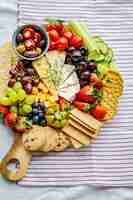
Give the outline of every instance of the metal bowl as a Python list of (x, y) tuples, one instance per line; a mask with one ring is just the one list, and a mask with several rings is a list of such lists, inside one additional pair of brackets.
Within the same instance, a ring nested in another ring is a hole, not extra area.
[[(44, 55), (48, 50), (49, 41), (47, 32), (40, 26), (32, 24), (27, 24), (25, 25), (19, 26), (15, 31), (13, 34), (12, 40), (12, 44), (13, 48), (18, 56), (21, 58), (19, 59), (23, 59), (32, 61), (38, 59)], [(26, 28), (27, 27), (31, 27), (37, 31), (40, 32), (43, 37), (44, 41), (45, 41), (44, 46), (40, 49), (42, 49), (42, 53), (38, 56), (34, 57), (30, 57), (22, 55), (20, 52), (18, 52), (16, 48), (17, 46), (16, 36), (24, 30), (24, 28)]]

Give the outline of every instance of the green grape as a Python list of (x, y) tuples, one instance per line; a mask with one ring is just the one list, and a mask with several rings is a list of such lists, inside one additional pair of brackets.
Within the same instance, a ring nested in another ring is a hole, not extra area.
[(0, 100), (0, 104), (7, 106), (12, 104), (11, 103), (11, 102), (9, 98), (7, 97), (1, 97)]
[(34, 103), (35, 101), (35, 96), (31, 95), (27, 95), (26, 99), (25, 100), (25, 104), (29, 104), (30, 105)]
[(22, 108), (23, 109), (23, 113), (28, 113), (32, 111), (32, 106), (27, 104), (24, 104)]
[(21, 82), (16, 82), (13, 88), (17, 93), (20, 89), (22, 89), (22, 85)]
[(23, 89), (19, 89), (17, 95), (17, 97), (19, 101), (23, 101), (26, 97), (27, 96), (25, 91)]
[(16, 106), (11, 106), (10, 111), (16, 113), (18, 112), (18, 110)]
[(19, 105), (19, 107), (18, 111), (19, 115), (23, 115), (24, 114), (22, 106)]
[(8, 97), (15, 94), (17, 93), (13, 90), (15, 89), (13, 89), (9, 87), (8, 87), (5, 92), (5, 95)]
[(9, 101), (10, 99), (11, 104), (15, 104), (17, 102), (18, 98), (16, 93), (17, 92), (13, 93), (9, 96)]

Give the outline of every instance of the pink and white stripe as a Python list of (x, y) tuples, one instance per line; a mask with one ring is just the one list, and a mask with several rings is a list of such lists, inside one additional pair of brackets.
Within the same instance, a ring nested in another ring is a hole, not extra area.
[(65, 152), (59, 153), (52, 153), (46, 154), (36, 153), (34, 154), (26, 176), (23, 180), (18, 183), (19, 185), (30, 186), (42, 186), (69, 185), (90, 184), (98, 186), (133, 186), (133, 80), (132, 82), (133, 76), (133, 1), (131, 0), (126, 1), (122, 0), (75, 0), (74, 1), (68, 0), (18, 0), (18, 24), (30, 23), (32, 22), (41, 24), (45, 17), (56, 17), (65, 19), (74, 18), (80, 20), (85, 20), (88, 24), (89, 29), (92, 33), (96, 33), (103, 37), (110, 45), (114, 49), (117, 63), (124, 77), (125, 85), (124, 94), (121, 99), (119, 112), (115, 119), (110, 122), (106, 123), (101, 132), (101, 134), (96, 141), (87, 148), (80, 150), (74, 150), (70, 149)]

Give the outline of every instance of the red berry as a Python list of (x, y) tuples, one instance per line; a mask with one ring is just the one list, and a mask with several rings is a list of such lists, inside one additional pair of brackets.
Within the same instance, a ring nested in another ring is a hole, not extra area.
[(28, 50), (32, 50), (35, 46), (35, 42), (31, 39), (27, 40), (25, 42), (25, 48)]
[(5, 127), (6, 126), (10, 128), (13, 128), (15, 126), (17, 118), (17, 115), (16, 114), (12, 112), (7, 112), (9, 113), (6, 113), (4, 120)]
[(98, 120), (103, 120), (105, 116), (107, 111), (106, 111), (105, 107), (101, 106), (102, 105), (97, 105), (95, 108), (91, 109), (90, 113)]
[(49, 45), (49, 50), (54, 50), (56, 47), (56, 42), (52, 41), (51, 41)]
[(46, 28), (47, 31), (50, 31), (54, 29), (56, 30), (56, 25), (54, 24), (48, 24)]
[(65, 37), (70, 41), (73, 34), (71, 33), (73, 32), (68, 31), (63, 33), (65, 34), (63, 36)]
[(56, 23), (55, 26), (55, 28), (60, 35), (63, 35), (65, 27), (64, 26), (62, 23)]
[(35, 43), (36, 43), (40, 42), (42, 38), (40, 33), (36, 32), (34, 34), (34, 39), (33, 39)]
[(2, 113), (6, 114), (8, 111), (8, 107), (1, 105), (0, 106), (0, 113)]
[(57, 44), (57, 48), (61, 50), (63, 50), (67, 48), (68, 48), (68, 41), (65, 37), (61, 37), (58, 41)]
[(48, 34), (52, 42), (53, 41), (55, 42), (58, 41), (60, 37), (57, 31), (53, 29), (54, 30), (49, 31)]
[(72, 46), (76, 48), (80, 47), (82, 44), (82, 38), (80, 36), (73, 34), (72, 38), (71, 36), (71, 41), (70, 42), (71, 46)]

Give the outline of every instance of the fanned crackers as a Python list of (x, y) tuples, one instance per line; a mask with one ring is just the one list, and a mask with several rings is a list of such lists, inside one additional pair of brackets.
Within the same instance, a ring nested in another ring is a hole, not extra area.
[(121, 75), (118, 71), (112, 70), (108, 70), (103, 79), (103, 81), (104, 85), (102, 89), (103, 93), (102, 99), (100, 103), (106, 108), (107, 112), (104, 118), (104, 120), (109, 120), (113, 118), (117, 113), (118, 105), (119, 101), (118, 100), (121, 95), (122, 95), (123, 89), (123, 80)]

